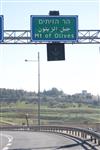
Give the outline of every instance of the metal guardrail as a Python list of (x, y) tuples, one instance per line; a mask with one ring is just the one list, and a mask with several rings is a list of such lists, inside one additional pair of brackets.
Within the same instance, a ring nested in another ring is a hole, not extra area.
[(0, 130), (4, 131), (2, 130), (16, 131), (20, 131), (18, 130), (23, 131), (28, 131), (26, 130), (31, 131), (42, 131), (53, 132), (65, 134), (74, 136), (75, 137), (82, 138), (82, 139), (91, 141), (93, 143), (97, 144), (97, 146), (100, 146), (100, 134), (96, 132), (86, 129), (80, 128), (69, 127), (63, 126), (2, 126), (1, 125)]

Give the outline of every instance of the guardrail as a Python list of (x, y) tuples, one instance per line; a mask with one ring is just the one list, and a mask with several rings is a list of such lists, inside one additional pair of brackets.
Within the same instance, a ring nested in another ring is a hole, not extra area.
[(94, 143), (98, 145), (99, 147), (100, 145), (100, 134), (96, 132), (86, 129), (78, 128), (71, 127), (61, 126), (27, 126), (29, 127), (25, 126), (2, 126), (1, 125), (0, 130), (4, 131), (2, 130), (6, 130), (13, 131), (11, 130), (16, 131), (20, 131), (18, 130), (23, 131), (28, 131), (26, 130), (31, 131), (42, 131), (53, 132), (65, 134), (75, 136), (73, 137), (77, 137), (85, 140), (89, 140)]

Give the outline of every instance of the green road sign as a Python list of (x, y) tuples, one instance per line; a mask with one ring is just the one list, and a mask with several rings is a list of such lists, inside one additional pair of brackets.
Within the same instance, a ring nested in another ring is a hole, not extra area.
[(78, 16), (31, 16), (31, 40), (34, 41), (52, 41), (50, 42), (54, 41), (56, 42), (63, 41), (77, 41), (78, 35)]

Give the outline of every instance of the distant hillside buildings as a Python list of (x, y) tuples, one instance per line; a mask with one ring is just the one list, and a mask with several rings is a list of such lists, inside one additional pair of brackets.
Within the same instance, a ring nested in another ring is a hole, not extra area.
[[(44, 90), (44, 91), (40, 93), (41, 102), (47, 102), (47, 103), (52, 101), (53, 102), (58, 102), (56, 103), (60, 102), (64, 103), (68, 102), (73, 103), (87, 103), (97, 105), (99, 104), (100, 106), (100, 96), (98, 95), (92, 95), (92, 94), (87, 92), (87, 90), (82, 90), (82, 92), (80, 93), (76, 93), (72, 95), (68, 94), (66, 94), (62, 91), (60, 91), (56, 88), (52, 88), (51, 90), (46, 90), (48, 91)], [(0, 87), (0, 102), (7, 102), (9, 103), (19, 101), (26, 101), (31, 103), (32, 102), (37, 102), (38, 98), (38, 94), (34, 92), (29, 92), (22, 90), (5, 89), (1, 89)]]

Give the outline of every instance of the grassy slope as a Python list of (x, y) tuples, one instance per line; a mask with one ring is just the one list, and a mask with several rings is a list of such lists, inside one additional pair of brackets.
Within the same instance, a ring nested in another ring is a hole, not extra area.
[[(79, 105), (77, 103), (76, 106), (73, 107), (69, 104), (67, 104), (65, 108), (58, 108), (60, 107), (51, 108), (45, 105), (41, 105), (41, 123), (44, 124), (65, 124), (70, 122), (74, 124), (77, 123), (89, 124), (90, 123), (100, 123), (100, 109), (98, 106), (97, 108), (93, 106), (81, 105), (81, 107), (77, 106)], [(29, 124), (33, 124), (36, 125), (37, 123), (37, 105), (32, 104), (28, 104), (17, 102), (19, 103), (7, 105), (2, 105), (1, 110), (0, 116), (0, 120), (1, 124), (5, 123), (12, 124), (20, 124), (25, 123), (26, 125), (26, 114), (28, 114), (28, 116)], [(8, 112), (4, 112), (4, 110), (8, 110), (6, 109), (10, 110)]]

